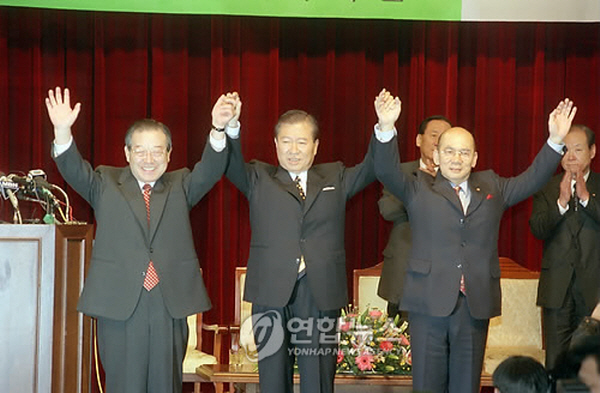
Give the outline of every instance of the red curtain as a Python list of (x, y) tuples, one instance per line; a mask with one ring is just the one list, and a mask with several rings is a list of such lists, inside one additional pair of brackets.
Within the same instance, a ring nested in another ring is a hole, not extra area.
[[(68, 86), (84, 107), (73, 129), (78, 147), (93, 164), (125, 165), (122, 139), (127, 126), (138, 118), (153, 117), (170, 126), (175, 140), (171, 169), (192, 165), (199, 159), (209, 129), (211, 105), (222, 92), (239, 90), (244, 103), (242, 118), (243, 148), (247, 159), (255, 158), (276, 163), (271, 130), (281, 112), (298, 107), (314, 114), (321, 124), (322, 136), (317, 162), (341, 160), (350, 166), (361, 161), (376, 118), (372, 102), (382, 86), (401, 96), (404, 108), (398, 126), (401, 152), (406, 161), (418, 157), (414, 142), (418, 123), (427, 115), (442, 114), (475, 133), (479, 151), (478, 169), (492, 169), (507, 177), (524, 170), (547, 138), (547, 115), (565, 95), (573, 99), (579, 108), (576, 121), (600, 132), (600, 24), (524, 23), (474, 23), (309, 19), (129, 14), (42, 10), (0, 7), (0, 144), (0, 170), (9, 173), (43, 167), (52, 182), (65, 185), (49, 155), (53, 132), (42, 101), (49, 87)], [(203, 317), (209, 322), (229, 323), (233, 321), (234, 268), (246, 264), (250, 237), (247, 202), (227, 180), (222, 180), (192, 212), (197, 248), (214, 308)], [(391, 226), (379, 217), (376, 204), (381, 186), (374, 183), (348, 204), (346, 237), (349, 275), (354, 269), (373, 265), (379, 261)], [(532, 269), (539, 269), (542, 245), (529, 234), (528, 222), (531, 200), (510, 209), (503, 220), (498, 252)], [(92, 211), (71, 189), (75, 217), (93, 223)], [(4, 220), (10, 220), (10, 208), (3, 206)]]

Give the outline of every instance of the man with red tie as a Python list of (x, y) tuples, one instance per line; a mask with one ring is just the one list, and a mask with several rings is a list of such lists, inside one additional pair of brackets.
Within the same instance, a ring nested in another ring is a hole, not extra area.
[[(504, 178), (491, 171), (471, 172), (477, 162), (478, 156), (473, 135), (462, 127), (452, 127), (441, 135), (433, 157), (440, 168), (435, 177), (420, 172), (415, 176), (401, 171), (397, 143), (393, 131), (389, 143), (376, 142), (374, 148), (375, 171), (379, 179), (390, 192), (402, 200), (407, 209), (411, 224), (412, 244), (400, 309), (408, 311), (411, 333), (413, 390), (437, 393), (478, 393), (488, 329), (489, 319), (501, 314), (500, 271), (497, 247), (499, 227), (503, 212), (509, 207), (525, 199), (541, 188), (551, 177), (562, 156), (563, 139), (567, 133), (576, 111), (569, 100), (565, 100), (551, 113), (549, 121), (550, 136), (529, 168), (516, 177)], [(399, 114), (400, 100), (386, 93), (376, 99), (377, 112), (395, 112), (396, 117), (387, 117), (391, 124), (382, 124), (382, 128), (391, 129)]]
[(97, 225), (91, 262), (78, 306), (79, 311), (96, 318), (100, 356), (106, 375), (106, 391), (110, 393), (151, 393), (182, 392), (182, 366), (188, 335), (187, 316), (208, 310), (211, 306), (200, 272), (192, 235), (189, 212), (221, 177), (227, 163), (226, 139), (223, 130), (233, 113), (232, 107), (221, 97), (214, 106), (212, 114), (213, 126), (201, 160), (191, 171), (187, 168), (166, 172), (172, 151), (171, 133), (163, 123), (149, 119), (139, 120), (130, 127), (125, 137), (124, 153), (129, 166), (117, 167), (100, 165), (95, 169), (82, 158), (73, 140), (71, 127), (78, 116), (81, 106), (78, 102), (72, 109), (68, 89), (49, 90), (46, 104), (54, 129), (53, 157), (64, 179), (94, 208)]

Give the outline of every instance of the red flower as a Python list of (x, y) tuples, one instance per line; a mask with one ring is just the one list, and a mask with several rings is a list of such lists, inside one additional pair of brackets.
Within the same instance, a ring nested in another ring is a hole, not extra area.
[(342, 362), (344, 358), (344, 354), (342, 350), (339, 349), (337, 353), (337, 362), (338, 364)]
[(382, 316), (382, 312), (381, 311), (377, 309), (372, 309), (374, 310), (369, 311), (369, 316), (375, 319), (377, 319), (381, 317)]
[(347, 332), (349, 331), (351, 327), (351, 323), (349, 322), (345, 322), (340, 325), (340, 330), (343, 332)]
[(486, 199), (489, 200), (493, 198), (493, 195), (491, 194), (487, 194)]
[(373, 355), (366, 353), (362, 353), (362, 354), (356, 357), (355, 362), (360, 370), (363, 371), (372, 370), (373, 368), (373, 364), (372, 364), (374, 359)]
[(412, 365), (412, 351), (408, 351), (408, 353), (406, 355), (406, 359), (408, 364), (411, 365)]
[(404, 334), (400, 336), (400, 344), (404, 346), (410, 345), (410, 343), (406, 336)]
[(393, 343), (389, 341), (382, 341), (379, 346), (381, 350), (386, 351), (384, 352), (389, 352), (393, 350)]

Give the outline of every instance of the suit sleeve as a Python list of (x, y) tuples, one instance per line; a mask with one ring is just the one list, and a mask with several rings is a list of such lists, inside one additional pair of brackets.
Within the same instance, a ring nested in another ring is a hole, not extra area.
[(376, 137), (372, 135), (366, 155), (361, 163), (351, 168), (347, 168), (344, 170), (343, 179), (344, 188), (348, 199), (355, 195), (376, 179), (373, 160), (373, 147)]
[(586, 214), (593, 220), (597, 223), (600, 224), (600, 211), (598, 207), (597, 195), (590, 193), (590, 198), (589, 198), (587, 206), (585, 207), (582, 206), (582, 211)]
[(71, 145), (66, 151), (55, 157), (53, 156), (60, 173), (66, 182), (94, 208), (95, 202), (102, 188), (101, 176), (99, 172), (94, 170), (89, 162), (84, 160), (77, 148), (74, 140)]
[(532, 164), (523, 172), (518, 176), (506, 179), (503, 179), (501, 187), (504, 199), (507, 206), (512, 206), (532, 195), (543, 187), (549, 181), (556, 170), (558, 164), (561, 160), (562, 156), (551, 148), (546, 142), (540, 151), (536, 156)]
[(248, 165), (244, 162), (244, 158), (242, 154), (240, 138), (233, 139), (227, 136), (231, 152), (230, 153), (229, 163), (225, 172), (226, 177), (233, 183), (238, 190), (248, 198), (250, 197), (251, 184), (250, 177), (250, 170)]
[(387, 221), (394, 222), (395, 225), (408, 221), (408, 215), (403, 203), (397, 198), (391, 194), (388, 190), (384, 188), (381, 197), (378, 201), (379, 212), (383, 218)]
[(529, 222), (530, 230), (535, 237), (541, 240), (549, 238), (556, 228), (563, 220), (564, 216), (560, 214), (557, 203), (557, 200), (552, 201), (552, 195), (556, 195), (547, 188), (534, 194), (533, 201), (533, 207)]
[(191, 172), (185, 179), (185, 183), (188, 188), (187, 193), (188, 202), (193, 206), (200, 201), (221, 178), (226, 168), (229, 154), (227, 147), (220, 152), (216, 152), (212, 147), (208, 141), (207, 141), (200, 161), (196, 164)]
[(384, 143), (375, 140), (374, 145), (374, 162), (375, 172), (378, 179), (391, 194), (407, 204), (413, 192), (413, 187), (417, 187), (416, 177), (403, 171), (400, 166), (400, 158), (398, 148), (397, 137), (394, 137), (391, 141)]

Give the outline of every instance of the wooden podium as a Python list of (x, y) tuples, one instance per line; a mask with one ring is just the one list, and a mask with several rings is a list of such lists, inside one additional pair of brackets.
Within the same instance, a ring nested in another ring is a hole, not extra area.
[(67, 392), (90, 393), (91, 355), (91, 319), (77, 312), (76, 307), (91, 254), (93, 235), (93, 225), (0, 225), (0, 392), (7, 393)]

